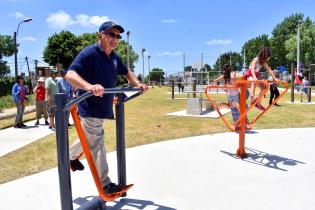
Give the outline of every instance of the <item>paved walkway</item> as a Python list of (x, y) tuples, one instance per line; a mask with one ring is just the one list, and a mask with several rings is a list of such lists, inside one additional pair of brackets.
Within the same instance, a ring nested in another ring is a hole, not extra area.
[[(224, 133), (172, 140), (127, 149), (127, 182), (136, 184), (128, 193), (128, 197), (106, 204), (113, 209), (145, 209), (172, 210), (176, 209), (185, 210), (210, 210), (214, 209), (225, 210), (268, 210), (272, 209), (283, 210), (313, 210), (315, 205), (314, 195), (315, 191), (315, 155), (314, 151), (315, 143), (314, 136), (315, 128), (301, 128), (297, 129), (281, 129), (255, 130), (246, 134), (247, 159), (238, 159), (235, 155), (238, 144), (238, 135), (234, 133)], [(1, 210), (17, 209), (22, 210), (51, 209), (49, 210), (60, 209), (58, 174), (57, 169), (55, 168), (40, 173), (0, 185)], [(71, 173), (74, 205), (76, 209), (95, 197), (97, 193), (88, 168), (84, 171)], [(107, 154), (111, 171), (110, 175), (113, 181), (116, 181), (116, 152)]]
[(40, 122), (41, 124), (38, 126), (34, 126), (36, 120), (29, 121), (25, 123), (27, 127), (20, 129), (22, 128), (16, 128), (12, 127), (5, 129), (0, 130), (0, 157), (24, 146), (40, 139), (54, 132), (49, 129), (48, 126), (44, 125), (44, 119), (41, 119)]

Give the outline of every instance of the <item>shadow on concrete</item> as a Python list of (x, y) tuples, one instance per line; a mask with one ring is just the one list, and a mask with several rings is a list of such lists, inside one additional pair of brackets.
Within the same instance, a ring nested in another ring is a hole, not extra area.
[(239, 158), (236, 154), (221, 150), (221, 152), (230, 156), (236, 159), (240, 159), (247, 162), (258, 165), (266, 167), (283, 171), (289, 171), (285, 169), (280, 167), (281, 166), (294, 166), (300, 164), (306, 164), (306, 163), (296, 160), (271, 154), (254, 149), (245, 147), (248, 157), (246, 158)]
[[(111, 210), (132, 209), (138, 209), (140, 210), (148, 208), (148, 209), (163, 210), (175, 210), (177, 209), (173, 208), (157, 204), (156, 204), (152, 201), (135, 199), (127, 198), (122, 198), (118, 201), (113, 201), (114, 205), (110, 206), (105, 206), (105, 202), (102, 209)], [(98, 199), (100, 199), (96, 196), (88, 196), (83, 198), (81, 197), (76, 198), (73, 202), (78, 205), (81, 206), (75, 210), (81, 210), (90, 208), (89, 204)]]

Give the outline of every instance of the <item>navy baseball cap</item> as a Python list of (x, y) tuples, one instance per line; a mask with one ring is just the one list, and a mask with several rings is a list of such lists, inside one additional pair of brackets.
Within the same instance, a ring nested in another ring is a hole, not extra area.
[(121, 33), (125, 32), (124, 31), (123, 27), (119, 25), (112, 21), (107, 21), (103, 23), (102, 23), (100, 27), (99, 28), (99, 32), (100, 32), (113, 28), (117, 28), (120, 32)]

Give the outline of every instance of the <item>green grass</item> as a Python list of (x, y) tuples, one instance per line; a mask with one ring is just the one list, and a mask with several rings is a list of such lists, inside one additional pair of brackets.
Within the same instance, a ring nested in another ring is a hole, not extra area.
[[(127, 102), (125, 106), (126, 122), (126, 141), (127, 147), (130, 147), (172, 139), (185, 137), (202, 135), (228, 131), (220, 119), (167, 116), (165, 114), (185, 109), (186, 107), (186, 100), (170, 100), (171, 95), (166, 94), (171, 88), (159, 88), (157, 87), (150, 90), (145, 94), (131, 101)], [(55, 135), (53, 134), (6, 155), (0, 158), (0, 184), (35, 173), (57, 166), (56, 155)], [(315, 127), (315, 114), (314, 116), (315, 105), (296, 105), (285, 103), (291, 100), (288, 92), (279, 103), (283, 106), (273, 108), (269, 111), (254, 125), (254, 129), (277, 128), (304, 127)], [(111, 151), (115, 150), (115, 120), (110, 120), (105, 122), (104, 126), (106, 130), (106, 147), (107, 151)], [(70, 126), (69, 135), (69, 139), (72, 143), (76, 138), (76, 134), (74, 128)], [(226, 94), (213, 95), (216, 101), (226, 101)], [(258, 111), (254, 110), (249, 114), (250, 118), (259, 113)], [(230, 114), (225, 115), (228, 121), (232, 123)], [(269, 99), (268, 94), (263, 103), (266, 104)], [(187, 97), (187, 95), (176, 95), (179, 97)], [(311, 100), (315, 100), (314, 96)]]
[[(8, 96), (4, 96), (0, 97), (0, 110), (3, 109), (5, 109), (15, 107), (15, 104), (11, 95), (6, 95)], [(29, 100), (29, 104), (35, 104), (35, 102), (34, 95), (28, 95)]]

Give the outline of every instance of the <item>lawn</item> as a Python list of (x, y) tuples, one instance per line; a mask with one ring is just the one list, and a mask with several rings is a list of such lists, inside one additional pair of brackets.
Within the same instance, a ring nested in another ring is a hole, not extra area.
[[(155, 87), (143, 95), (126, 103), (125, 107), (126, 117), (126, 141), (127, 147), (132, 147), (145, 144), (185, 137), (202, 135), (228, 131), (220, 119), (199, 118), (166, 116), (167, 113), (178, 111), (186, 108), (186, 100), (170, 100), (171, 95), (167, 94), (170, 88), (162, 87), (164, 88)], [(0, 183), (4, 183), (13, 180), (57, 166), (56, 157), (55, 135), (53, 134), (6, 155), (0, 158)], [(315, 105), (296, 105), (285, 103), (291, 100), (288, 92), (279, 103), (283, 106), (278, 107), (274, 107), (254, 125), (254, 129), (277, 128), (304, 127), (315, 127)], [(106, 147), (107, 151), (111, 151), (115, 150), (115, 120), (107, 120), (104, 125), (106, 132)], [(75, 129), (70, 126), (69, 135), (70, 143), (76, 139)], [(226, 94), (220, 94), (213, 96), (218, 101), (226, 101)], [(249, 115), (250, 118), (259, 112), (254, 109)], [(226, 118), (231, 122), (231, 115), (227, 113)], [(269, 99), (267, 95), (263, 103), (266, 104)], [(175, 96), (180, 97), (188, 97), (185, 95)], [(311, 98), (314, 102), (315, 97)]]

